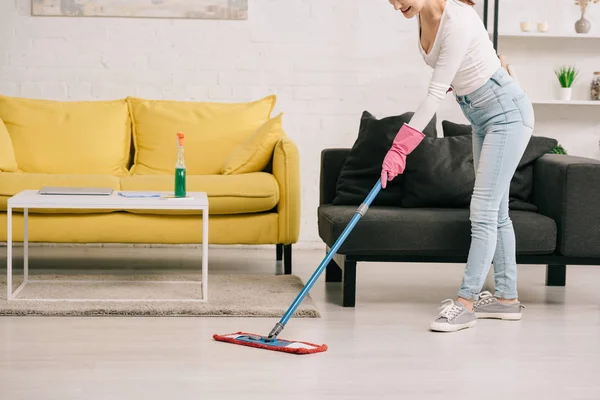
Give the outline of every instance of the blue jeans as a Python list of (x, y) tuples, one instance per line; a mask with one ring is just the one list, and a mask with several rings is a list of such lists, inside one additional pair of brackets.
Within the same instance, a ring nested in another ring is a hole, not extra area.
[(509, 194), (511, 181), (532, 135), (535, 120), (532, 104), (525, 93), (504, 69), (499, 69), (484, 85), (475, 91), (464, 96), (456, 96), (456, 100), (472, 126), (473, 157), (475, 170), (475, 183), (470, 205), (471, 243), (466, 268), (458, 296), (468, 299), (477, 300), (490, 268), (492, 261), (494, 266), (495, 296), (499, 298), (514, 299), (518, 298), (517, 289), (516, 241), (512, 222), (509, 216)]

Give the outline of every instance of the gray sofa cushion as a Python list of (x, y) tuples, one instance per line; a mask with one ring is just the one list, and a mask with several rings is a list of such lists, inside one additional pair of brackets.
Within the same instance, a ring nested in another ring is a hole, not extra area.
[(443, 138), (425, 138), (407, 158), (406, 168), (403, 174), (403, 192), (401, 205), (406, 208), (417, 207), (469, 208), (475, 181), (475, 172), (473, 163), (472, 136), (458, 136)]
[[(383, 160), (391, 147), (393, 141), (402, 125), (409, 122), (414, 113), (410, 112), (395, 116), (391, 116), (379, 119), (367, 111), (364, 111), (361, 117), (358, 135), (339, 174), (333, 204), (340, 205), (359, 205), (367, 196), (380, 177)], [(402, 177), (398, 175), (374, 200), (373, 205), (400, 206), (402, 193)], [(436, 117), (434, 116), (423, 132), (428, 138), (437, 136), (436, 125)]]
[[(371, 207), (354, 228), (338, 252), (345, 254), (359, 253), (376, 254), (415, 255), (461, 255), (468, 254), (471, 227), (468, 209), (418, 208), (407, 209), (394, 207)], [(510, 215), (514, 225), (517, 242), (517, 253), (524, 255), (550, 254), (554, 252), (557, 235), (557, 228), (553, 219), (536, 213), (525, 211), (511, 211)], [(323, 205), (318, 208), (318, 225), (320, 238), (329, 246), (333, 245), (356, 211), (356, 207), (346, 206)]]
[[(523, 156), (511, 181), (510, 192), (509, 208), (514, 210), (537, 211), (537, 206), (533, 200), (533, 167), (536, 160), (546, 154), (551, 153), (553, 149), (558, 143), (557, 139), (540, 136), (532, 136)], [(442, 124), (443, 136), (452, 138), (472, 135), (472, 129), (471, 125), (453, 123), (443, 119)]]

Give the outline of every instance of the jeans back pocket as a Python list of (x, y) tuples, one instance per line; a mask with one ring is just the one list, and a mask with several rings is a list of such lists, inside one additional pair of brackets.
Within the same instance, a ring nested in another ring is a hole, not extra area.
[(533, 130), (535, 123), (535, 119), (533, 106), (527, 94), (523, 93), (512, 99), (520, 113), (523, 125)]

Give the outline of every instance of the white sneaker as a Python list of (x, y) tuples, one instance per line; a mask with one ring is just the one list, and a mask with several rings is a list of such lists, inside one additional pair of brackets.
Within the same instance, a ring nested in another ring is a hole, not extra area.
[(520, 302), (508, 305), (502, 304), (488, 291), (485, 291), (480, 294), (479, 299), (474, 305), (474, 311), (477, 318), (488, 318), (510, 320), (520, 320), (522, 316), (522, 312), (521, 311), (523, 307)]

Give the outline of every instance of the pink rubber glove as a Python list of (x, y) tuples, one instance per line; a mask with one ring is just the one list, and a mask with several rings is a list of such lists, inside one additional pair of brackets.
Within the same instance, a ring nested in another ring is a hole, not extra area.
[(392, 180), (398, 175), (403, 173), (406, 165), (406, 157), (418, 146), (425, 136), (424, 134), (406, 124), (404, 124), (399, 131), (394, 140), (391, 147), (383, 161), (382, 167), (381, 178), (382, 188), (386, 188), (387, 182)]

